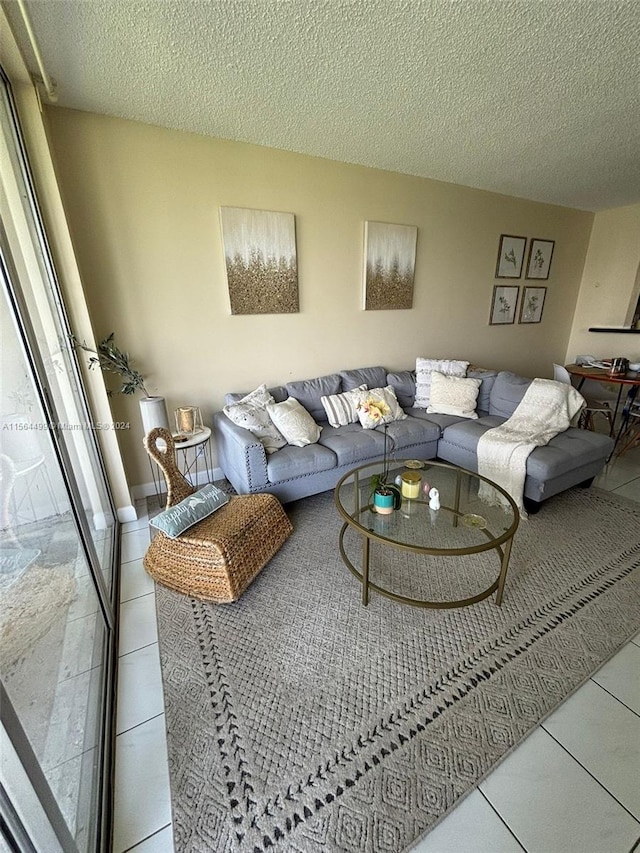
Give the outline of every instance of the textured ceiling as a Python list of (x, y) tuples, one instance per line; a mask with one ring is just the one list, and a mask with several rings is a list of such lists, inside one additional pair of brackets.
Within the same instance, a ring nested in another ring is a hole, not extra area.
[[(560, 205), (595, 210), (640, 202), (640, 0), (288, 0), (70, 0), (27, 0), (47, 72), (56, 80), (59, 105), (436, 179)], [(2, 2), (26, 58), (35, 71), (15, 2)]]

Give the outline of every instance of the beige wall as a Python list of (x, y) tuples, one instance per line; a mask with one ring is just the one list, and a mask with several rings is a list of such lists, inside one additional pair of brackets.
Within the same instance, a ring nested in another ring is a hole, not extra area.
[(602, 211), (596, 213), (567, 353), (567, 361), (573, 361), (578, 354), (590, 354), (600, 358), (622, 356), (636, 362), (640, 360), (640, 334), (590, 333), (589, 327), (620, 327), (631, 323), (640, 292), (640, 203), (636, 205)]
[[(550, 374), (551, 361), (564, 359), (593, 219), (593, 214), (524, 201), (448, 184), (249, 145), (229, 142), (61, 108), (46, 108), (50, 138), (95, 331), (99, 339), (112, 330), (147, 378), (149, 391), (166, 395), (170, 414), (177, 405), (200, 405), (206, 422), (229, 390), (250, 390), (261, 382), (276, 384), (346, 368), (377, 364), (396, 369), (413, 368), (416, 356), (465, 358), (479, 364), (516, 370), (530, 376)], [(224, 205), (291, 212), (296, 216), (300, 312), (292, 315), (230, 316), (218, 210)], [(494, 273), (500, 233), (556, 240), (543, 321), (540, 325), (488, 326), (493, 284)], [(419, 229), (413, 310), (368, 312), (361, 310), (364, 220), (416, 225)], [(115, 420), (131, 420), (132, 430), (118, 434), (131, 484), (150, 481), (136, 401), (119, 396), (112, 399)]]

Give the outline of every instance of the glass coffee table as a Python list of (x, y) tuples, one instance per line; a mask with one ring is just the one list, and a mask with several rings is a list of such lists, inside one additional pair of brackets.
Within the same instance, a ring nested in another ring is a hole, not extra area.
[[(473, 472), (443, 462), (412, 460), (395, 460), (389, 467), (388, 483), (392, 483), (406, 471), (419, 472), (421, 479), (418, 490), (407, 486), (404, 493), (419, 494), (417, 498), (403, 498), (401, 507), (386, 515), (379, 514), (373, 507), (373, 477), (382, 473), (382, 462), (370, 463), (353, 469), (338, 482), (335, 491), (335, 504), (344, 521), (339, 537), (339, 547), (343, 562), (362, 584), (362, 605), (368, 605), (370, 590), (402, 603), (425, 608), (455, 608), (474, 604), (496, 592), (495, 604), (501, 605), (513, 537), (519, 525), (519, 512), (511, 496), (495, 483)], [(479, 489), (499, 492), (504, 506), (492, 505), (479, 497)], [(440, 509), (431, 509), (425, 488), (426, 483), (439, 490)]]

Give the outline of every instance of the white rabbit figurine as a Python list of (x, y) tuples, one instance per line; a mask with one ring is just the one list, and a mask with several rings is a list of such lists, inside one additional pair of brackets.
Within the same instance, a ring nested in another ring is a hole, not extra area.
[(438, 489), (434, 487), (429, 492), (429, 509), (436, 510), (440, 509), (440, 504), (439, 493)]

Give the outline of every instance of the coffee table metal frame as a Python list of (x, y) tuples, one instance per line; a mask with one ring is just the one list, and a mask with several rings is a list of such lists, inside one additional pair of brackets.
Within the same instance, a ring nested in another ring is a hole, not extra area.
[[(427, 460), (424, 465), (448, 468), (456, 473), (456, 485), (453, 507), (442, 504), (439, 511), (452, 513), (452, 525), (457, 528), (460, 518), (465, 514), (460, 512), (460, 500), (462, 481), (464, 475), (482, 480), (500, 492), (507, 500), (513, 511), (513, 523), (504, 531), (495, 537), (487, 528), (481, 529), (488, 541), (479, 545), (456, 548), (432, 548), (393, 541), (376, 533), (358, 520), (374, 510), (370, 502), (360, 507), (359, 502), (361, 482), (369, 479), (369, 475), (361, 479), (360, 474), (369, 468), (375, 471), (376, 463), (370, 463), (353, 469), (342, 477), (335, 488), (334, 499), (339, 513), (345, 520), (339, 535), (339, 547), (341, 556), (346, 566), (362, 584), (362, 605), (367, 606), (369, 602), (369, 591), (373, 590), (386, 597), (401, 603), (423, 608), (444, 609), (468, 606), (476, 603), (496, 592), (495, 604), (501, 606), (513, 539), (519, 524), (519, 511), (511, 496), (499, 485), (477, 473), (451, 464)], [(495, 581), (486, 589), (471, 597), (452, 601), (430, 601), (405, 597), (369, 580), (370, 541), (376, 541), (387, 546), (427, 556), (462, 556), (479, 553), (489, 550), (496, 550), (500, 558), (500, 571)], [(347, 556), (344, 545), (344, 535), (350, 526), (362, 535), (362, 570), (358, 569)], [(350, 514), (340, 503), (340, 488), (352, 476), (356, 503), (354, 515)], [(394, 460), (394, 467), (402, 465), (411, 460)], [(413, 503), (429, 504), (427, 500), (419, 499)]]

